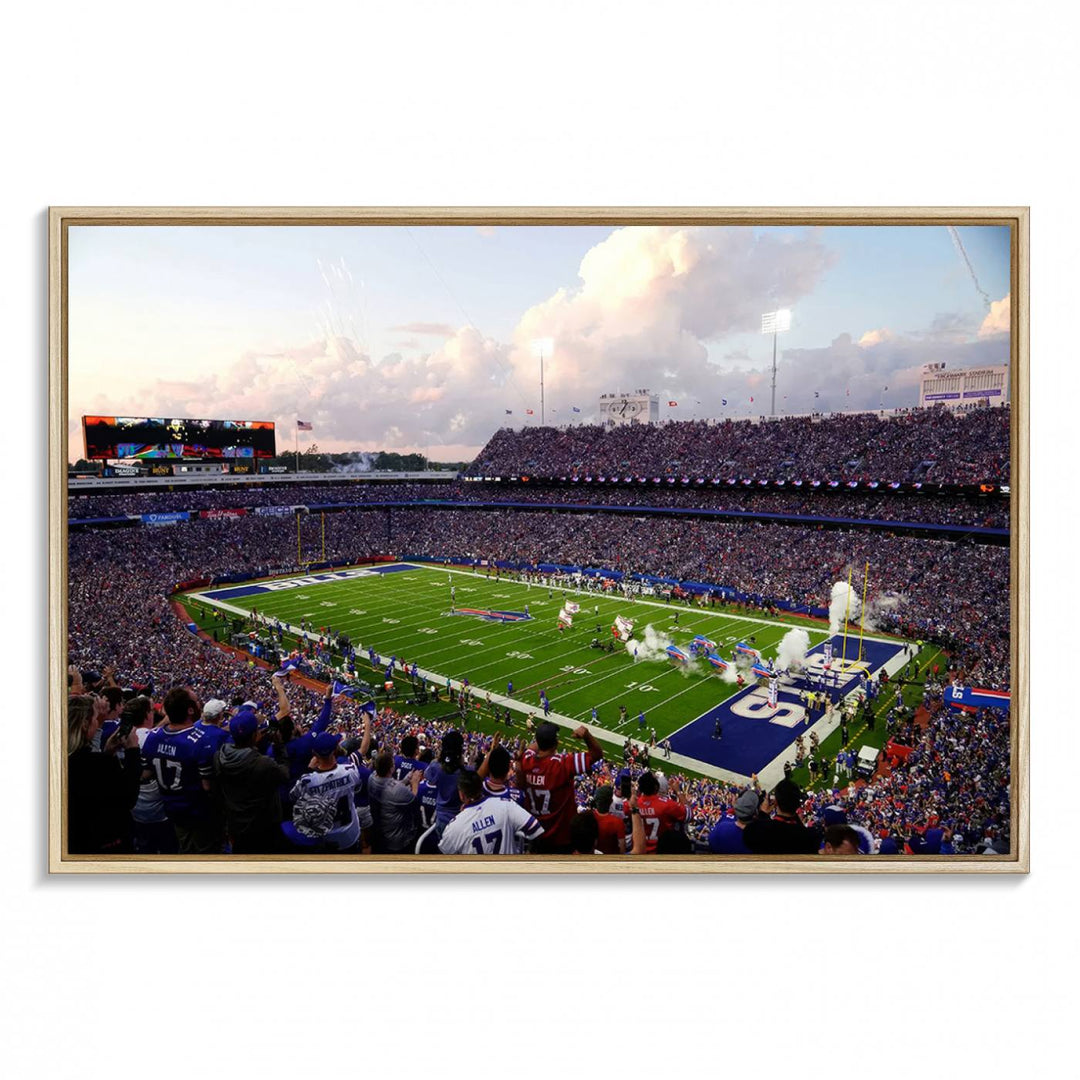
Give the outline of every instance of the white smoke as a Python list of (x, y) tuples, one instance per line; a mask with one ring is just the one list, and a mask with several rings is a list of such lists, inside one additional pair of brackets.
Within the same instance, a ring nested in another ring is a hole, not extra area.
[(666, 649), (673, 643), (670, 637), (649, 624), (645, 628), (641, 638), (628, 640), (625, 644), (628, 653), (636, 662), (645, 661), (668, 660)]
[(829, 629), (830, 635), (836, 635), (843, 627), (845, 616), (851, 623), (857, 623), (859, 617), (861, 604), (857, 592), (845, 581), (838, 581), (832, 586), (829, 608)]
[(725, 683), (734, 685), (737, 681), (737, 676), (738, 670), (735, 664), (729, 663), (727, 667), (721, 672), (721, 680)]
[(792, 628), (784, 636), (778, 646), (775, 666), (776, 670), (800, 669), (804, 667), (806, 655), (809, 649), (810, 643), (808, 632), (801, 628)]
[(344, 463), (333, 463), (331, 471), (337, 474), (355, 474), (371, 472), (373, 465), (374, 457), (371, 453), (357, 451), (342, 456), (348, 458)]
[(872, 598), (868, 603), (863, 625), (867, 630), (877, 630), (880, 626), (878, 616), (893, 612), (898, 609), (905, 599), (902, 594), (890, 592)]

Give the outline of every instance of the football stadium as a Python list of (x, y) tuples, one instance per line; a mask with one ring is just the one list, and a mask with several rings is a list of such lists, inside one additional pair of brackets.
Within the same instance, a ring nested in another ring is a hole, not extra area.
[(277, 467), (274, 424), (264, 421), (83, 418), (88, 465), (68, 483), (69, 667), (68, 850), (74, 854), (342, 856), (538, 853), (603, 856), (861, 855), (878, 859), (1010, 852), (1010, 406), (982, 390), (975, 403), (748, 419), (669, 421), (625, 417), (634, 395), (610, 395), (602, 423), (501, 427), (458, 469), (372, 469), (348, 474)]

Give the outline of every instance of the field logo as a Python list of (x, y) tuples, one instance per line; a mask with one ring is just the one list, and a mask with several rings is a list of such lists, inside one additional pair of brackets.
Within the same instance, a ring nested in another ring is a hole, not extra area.
[(271, 591), (280, 591), (340, 580), (377, 576), (376, 571), (363, 569), (350, 569), (276, 581), (272, 581), (261, 583), (262, 588)]
[(488, 621), (503, 622), (515, 622), (531, 620), (531, 616), (524, 612), (502, 611), (485, 609), (459, 608), (450, 613), (456, 615), (478, 617)]

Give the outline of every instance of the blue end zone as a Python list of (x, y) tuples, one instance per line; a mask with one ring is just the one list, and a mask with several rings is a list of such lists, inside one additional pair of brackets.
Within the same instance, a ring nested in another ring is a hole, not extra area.
[[(823, 642), (810, 650), (807, 674), (790, 680), (780, 680), (777, 709), (768, 708), (766, 685), (748, 687), (696, 719), (671, 737), (672, 751), (745, 776), (761, 771), (821, 717), (820, 711), (809, 717), (798, 695), (803, 689), (826, 689), (843, 695), (856, 688), (861, 672), (872, 676), (905, 648), (902, 643), (864, 641), (862, 665), (855, 663), (858, 645), (849, 634), (847, 643), (848, 661), (843, 661), (843, 636), (832, 637), (834, 656), (832, 669), (844, 669), (838, 674), (823, 671)], [(721, 722), (722, 738), (714, 738), (717, 719)]]
[(393, 564), (361, 568), (322, 572), (315, 574), (279, 580), (251, 583), (203, 592), (200, 594), (208, 599), (225, 600), (322, 584), (328, 582), (366, 577), (384, 574), (415, 570), (417, 567), (407, 564)]

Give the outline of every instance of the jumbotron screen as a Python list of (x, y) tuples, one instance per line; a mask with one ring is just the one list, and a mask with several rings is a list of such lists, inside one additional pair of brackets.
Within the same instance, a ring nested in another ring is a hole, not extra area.
[(83, 416), (85, 455), (86, 460), (131, 459), (204, 459), (271, 458), (276, 455), (275, 426), (272, 421), (248, 421), (102, 416)]

